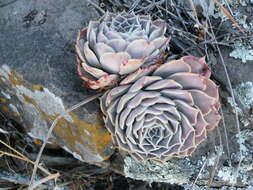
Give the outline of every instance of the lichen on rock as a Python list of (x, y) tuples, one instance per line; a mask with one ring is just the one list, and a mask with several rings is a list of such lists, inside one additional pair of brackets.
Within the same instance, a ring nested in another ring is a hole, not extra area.
[(172, 184), (186, 184), (190, 182), (189, 180), (190, 180), (189, 176), (193, 175), (192, 165), (190, 165), (186, 159), (181, 160), (181, 164), (185, 164), (183, 168), (179, 166), (177, 162), (169, 161), (163, 164), (161, 164), (157, 162), (149, 160), (150, 161), (139, 162), (130, 157), (126, 157), (124, 161), (125, 161), (124, 170), (126, 177), (128, 177), (139, 180), (147, 181), (151, 183), (154, 182), (164, 182)]
[(234, 49), (230, 54), (230, 56), (235, 58), (237, 59), (241, 59), (243, 63), (246, 63), (248, 61), (253, 61), (253, 49), (250, 47), (243, 44), (239, 42), (236, 42), (234, 45)]
[(243, 105), (244, 106), (249, 109), (253, 106), (253, 82), (249, 81), (248, 82), (242, 83), (235, 87), (235, 90), (236, 94)]
[[(1, 89), (0, 98), (0, 108), (12, 119), (24, 127), (27, 134), (34, 138), (43, 140), (47, 134), (48, 128), (56, 117), (66, 110), (65, 104), (71, 104), (48, 88), (40, 85), (34, 85), (25, 80), (20, 74), (10, 69), (7, 65), (3, 65), (0, 69), (0, 91)], [(80, 160), (91, 163), (101, 162), (109, 158), (113, 151), (111, 144), (111, 137), (108, 131), (104, 128), (103, 123), (100, 118), (99, 112), (95, 111), (91, 112), (91, 114), (84, 114), (79, 109), (79, 112), (70, 112), (60, 119), (54, 129), (49, 142), (60, 145), (67, 151), (71, 153)], [(82, 119), (79, 115), (83, 115)]]

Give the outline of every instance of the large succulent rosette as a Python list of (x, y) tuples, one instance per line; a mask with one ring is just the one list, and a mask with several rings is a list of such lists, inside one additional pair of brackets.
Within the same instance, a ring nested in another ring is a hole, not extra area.
[(80, 76), (85, 82), (87, 86), (93, 89), (101, 89), (112, 86), (126, 75), (135, 71), (139, 68), (151, 64), (157, 56), (158, 57), (169, 42), (169, 38), (164, 36), (166, 29), (166, 23), (161, 20), (152, 21), (150, 16), (136, 15), (133, 13), (126, 13), (126, 12), (115, 14), (107, 12), (103, 18), (98, 21), (91, 21), (86, 29), (81, 30), (78, 35), (76, 43), (76, 48), (78, 64), (78, 71)]
[(104, 118), (105, 124), (112, 136), (115, 144), (118, 148), (126, 151), (137, 160), (154, 160), (165, 161), (172, 157), (185, 157), (191, 155), (199, 144), (207, 138), (207, 131), (211, 130), (218, 126), (221, 117), (218, 112), (220, 107), (219, 100), (218, 87), (210, 78), (210, 70), (206, 63), (204, 58), (198, 58), (191, 56), (185, 56), (180, 59), (167, 62), (161, 65), (152, 65), (144, 69), (140, 69), (122, 81), (119, 86), (109, 90), (101, 97), (101, 108), (105, 116)]

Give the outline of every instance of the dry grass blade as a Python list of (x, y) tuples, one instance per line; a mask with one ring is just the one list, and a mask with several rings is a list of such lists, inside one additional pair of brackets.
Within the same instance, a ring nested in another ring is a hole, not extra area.
[(207, 159), (205, 159), (205, 161), (202, 166), (198, 174), (191, 187), (191, 190), (194, 190), (194, 187), (198, 179), (205, 167), (207, 163)]
[(229, 164), (231, 167), (231, 163), (230, 150), (228, 140), (227, 132), (225, 122), (224, 116), (222, 108), (221, 109), (221, 113), (222, 123), (224, 130), (226, 144), (227, 152), (229, 160)]
[(198, 25), (201, 26), (201, 25), (198, 19), (197, 12), (195, 8), (194, 4), (192, 0), (188, 0), (190, 4), (192, 10), (194, 14), (195, 20)]
[(61, 113), (60, 114), (53, 122), (49, 129), (47, 134), (44, 140), (36, 159), (32, 175), (30, 183), (28, 190), (33, 190), (32, 185), (33, 187), (33, 182), (36, 175), (37, 170), (42, 153), (50, 136), (51, 136), (52, 132), (58, 121), (59, 120), (63, 117), (70, 112), (95, 99), (96, 99), (102, 95), (102, 93), (98, 93), (98, 94), (93, 95), (85, 99), (81, 102), (73, 106)]
[[(235, 114), (236, 126), (238, 133), (239, 143), (240, 141), (239, 148), (239, 161), (236, 172), (236, 178), (234, 179), (237, 179), (238, 175), (240, 169), (243, 156), (242, 155), (242, 146), (241, 141), (242, 143), (241, 137), (241, 133), (239, 120), (238, 113), (237, 109), (235, 109)], [(236, 105), (235, 97), (234, 94), (230, 78), (228, 74), (227, 68), (225, 64), (224, 59), (221, 53), (219, 46), (217, 44), (215, 45), (218, 51), (221, 62), (225, 72), (226, 77), (230, 91), (232, 99), (233, 104)], [(217, 42), (217, 40), (216, 38), (213, 30), (211, 26), (211, 31), (213, 35), (214, 40)], [(211, 22), (208, 16), (207, 19), (210, 25), (211, 25)]]
[[(17, 155), (11, 153), (5, 152), (0, 150), (0, 153), (4, 155), (13, 157), (21, 160), (26, 161), (34, 165), (36, 163), (34, 162), (19, 152), (7, 144), (1, 140), (0, 139), (0, 143), (7, 147), (8, 148), (16, 153)], [(46, 174), (49, 175), (51, 175), (51, 173), (41, 166), (38, 166), (38, 168)]]
[(245, 32), (239, 25), (234, 18), (226, 8), (217, 0), (213, 0), (219, 7), (223, 12), (231, 21), (243, 34)]
[(210, 175), (209, 181), (208, 184), (209, 188), (212, 184), (213, 180), (216, 170), (217, 170), (220, 159), (222, 152), (223, 151), (219, 149), (218, 152), (219, 150), (217, 157), (216, 157), (214, 166)]
[(31, 186), (31, 189), (33, 189), (46, 182), (50, 180), (58, 178), (60, 175), (59, 173), (54, 173), (56, 174), (52, 174), (38, 181)]
[(215, 173), (219, 163), (221, 155), (223, 154), (223, 145), (221, 136), (220, 129), (218, 127), (219, 142), (220, 140), (219, 145), (220, 146), (222, 147), (219, 147), (218, 152), (217, 159), (216, 157), (215, 167), (214, 165), (213, 169), (211, 173), (211, 176), (209, 180), (209, 185), (208, 183), (209, 187), (212, 185), (212, 184)]

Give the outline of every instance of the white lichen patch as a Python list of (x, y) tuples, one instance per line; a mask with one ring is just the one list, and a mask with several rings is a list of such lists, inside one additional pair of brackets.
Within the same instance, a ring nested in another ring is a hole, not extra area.
[[(241, 152), (242, 150), (243, 159), (247, 159), (250, 154), (251, 153), (253, 157), (253, 149), (250, 149), (246, 146), (247, 142), (252, 142), (253, 138), (253, 131), (248, 129), (244, 129), (246, 130), (241, 131), (240, 134), (238, 134), (236, 135), (238, 144), (240, 144)], [(250, 144), (249, 146), (251, 146)]]
[(186, 170), (182, 172), (182, 168), (172, 162), (169, 161), (163, 164), (160, 164), (156, 162), (152, 161), (138, 162), (133, 159), (130, 157), (126, 157), (124, 160), (125, 164), (124, 165), (124, 172), (126, 176), (135, 179), (140, 180), (147, 181), (151, 183), (154, 182), (164, 182), (172, 184), (185, 184), (189, 183), (189, 178), (190, 180), (189, 173), (190, 170), (186, 163), (184, 169)]
[(232, 167), (223, 167), (219, 169), (218, 172), (217, 176), (220, 178), (221, 178), (221, 180), (225, 181), (231, 184), (234, 184), (236, 181), (236, 168)]
[(47, 122), (43, 119), (38, 111), (34, 105), (28, 103), (23, 105), (24, 113), (25, 111), (28, 118), (29, 116), (28, 120), (32, 122), (32, 126), (33, 126), (30, 130), (30, 132), (28, 133), (31, 137), (43, 140), (47, 135), (47, 131), (48, 127)]
[(237, 42), (234, 45), (234, 49), (229, 55), (234, 58), (239, 59), (241, 59), (243, 63), (246, 63), (248, 61), (253, 61), (253, 48), (242, 44), (243, 43)]
[(217, 164), (217, 162), (222, 155), (223, 153), (224, 155), (223, 146), (221, 145), (217, 146), (215, 146), (215, 152), (213, 152), (209, 155), (207, 159), (208, 159), (207, 162), (207, 166), (213, 166)]
[(248, 82), (242, 83), (235, 88), (235, 90), (236, 94), (241, 102), (246, 108), (250, 109), (253, 104), (253, 82), (249, 81)]
[[(65, 108), (63, 102), (61, 98), (56, 96), (54, 93), (50, 92), (48, 88), (43, 88), (43, 90), (31, 90), (28, 88), (22, 85), (17, 85), (13, 86), (16, 88), (16, 93), (18, 97), (23, 103), (28, 104), (23, 97), (24, 94), (26, 96), (33, 100), (46, 115), (56, 115), (64, 112)], [(6, 65), (3, 65), (0, 70), (0, 76), (9, 80), (9, 76), (15, 77), (11, 72), (10, 68)], [(73, 122), (72, 117), (67, 114), (63, 117), (70, 122)], [(4, 93), (5, 92), (0, 92), (4, 95), (5, 95), (10, 98), (10, 96), (9, 95)]]
[[(48, 88), (43, 88), (43, 90), (42, 91), (36, 90), (33, 91), (21, 85), (17, 85), (16, 88), (17, 88), (17, 92), (22, 96), (25, 95), (33, 100), (46, 115), (56, 115), (64, 112), (65, 110), (63, 103), (61, 98), (58, 97), (47, 89)], [(63, 117), (70, 122), (73, 122), (72, 117), (67, 114)]]

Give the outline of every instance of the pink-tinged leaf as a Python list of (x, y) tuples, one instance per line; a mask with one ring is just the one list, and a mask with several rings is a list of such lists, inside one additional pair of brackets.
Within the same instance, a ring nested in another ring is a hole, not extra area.
[(206, 127), (208, 124), (205, 120), (203, 114), (200, 112), (199, 112), (197, 117), (197, 121), (196, 125), (193, 126), (195, 130), (195, 134), (196, 136), (200, 136), (205, 130), (206, 132)]
[(199, 74), (208, 78), (209, 78), (211, 74), (211, 70), (208, 65), (207, 65), (205, 61), (205, 57), (199, 58), (192, 56), (185, 56), (180, 59), (182, 60), (191, 66), (192, 72), (193, 73)]
[(184, 62), (180, 60), (174, 60), (172, 61), (171, 61), (161, 65), (161, 66), (157, 68), (153, 74), (155, 76), (163, 76), (161, 77), (166, 78), (171, 77), (169, 76), (176, 73), (180, 73), (184, 72), (187, 73), (191, 72), (191, 69), (189, 65)]
[(109, 32), (105, 34), (107, 38), (111, 40), (112, 39), (122, 39), (122, 36), (118, 33), (115, 31), (110, 30)]
[(216, 102), (217, 101), (213, 98), (209, 96), (205, 93), (203, 91), (197, 90), (189, 90), (189, 91), (191, 94), (193, 98), (194, 102), (195, 105), (200, 109), (203, 114), (204, 115), (208, 113), (212, 108), (212, 107)]
[(99, 61), (96, 56), (90, 48), (89, 49), (88, 43), (87, 41), (84, 45), (84, 47), (83, 51), (86, 59), (89, 65), (93, 66), (94, 67), (101, 68), (101, 63), (100, 65)]
[(143, 92), (138, 93), (135, 97), (128, 102), (127, 107), (131, 108), (135, 108), (137, 106), (141, 104), (142, 100), (147, 99), (145, 98), (150, 98), (159, 97), (160, 95), (160, 93), (158, 92), (147, 92), (141, 91)]
[(104, 43), (96, 43), (94, 47), (93, 48), (93, 49), (95, 52), (98, 58), (100, 58), (103, 54), (108, 53), (113, 53), (115, 52), (112, 47), (111, 47), (108, 45)]
[(178, 126), (181, 128), (182, 132), (182, 138), (181, 136), (182, 140), (188, 139), (186, 138), (190, 137), (188, 136), (191, 135), (194, 130), (194, 127), (193, 129), (192, 125), (188, 119), (183, 113), (181, 116), (182, 117), (181, 126)]
[(134, 82), (143, 76), (149, 75), (151, 72), (155, 70), (158, 66), (156, 63), (155, 65), (151, 65), (143, 68), (140, 68), (136, 71), (130, 74), (123, 79), (120, 83), (120, 85), (122, 85), (129, 84)]
[(192, 125), (195, 125), (197, 121), (197, 117), (199, 110), (195, 108), (180, 100), (175, 100), (175, 104), (176, 103), (178, 107), (177, 107), (179, 112), (183, 113), (189, 120)]
[(165, 23), (164, 26), (160, 27), (156, 27), (156, 29), (154, 26), (154, 30), (150, 32), (149, 36), (149, 40), (151, 40), (151, 41), (159, 37), (164, 35), (165, 34), (166, 28)]
[(169, 79), (173, 79), (174, 80), (183, 86), (183, 89), (195, 89), (204, 90), (206, 87), (205, 80), (206, 78), (198, 74), (196, 74), (183, 72), (181, 73), (176, 73), (170, 76)]
[(106, 88), (112, 86), (116, 84), (118, 80), (118, 75), (110, 74), (112, 75), (107, 74), (103, 76), (96, 81), (88, 80), (87, 83), (88, 87), (89, 87), (95, 90), (97, 89), (101, 89)]
[(119, 126), (123, 131), (126, 127), (126, 120), (128, 116), (131, 112), (132, 110), (133, 109), (127, 107), (124, 109), (123, 110), (120, 114), (119, 121)]
[(119, 97), (120, 95), (120, 97), (125, 94), (128, 89), (130, 85), (126, 85), (122, 86), (118, 86), (113, 88), (107, 92), (106, 101), (104, 102), (107, 107), (110, 103), (111, 105), (112, 100), (114, 100), (114, 99)]
[(143, 127), (144, 122), (143, 118), (142, 120), (136, 121), (133, 123), (133, 133), (136, 138), (138, 138), (138, 136), (137, 131), (141, 128)]
[(107, 73), (95, 67), (92, 67), (87, 64), (84, 62), (81, 63), (83, 69), (88, 73), (97, 78), (99, 78), (107, 74)]
[(173, 100), (181, 100), (190, 105), (193, 105), (194, 103), (192, 96), (189, 92), (185, 90), (175, 89), (165, 89), (161, 91), (161, 93), (162, 95), (167, 97)]
[(132, 58), (136, 59), (140, 59), (150, 55), (155, 49), (155, 45), (153, 43), (143, 39), (139, 39), (131, 42), (128, 46), (126, 50), (131, 56)]
[(112, 124), (113, 125), (115, 125), (115, 120), (116, 108), (119, 101), (118, 99), (114, 101), (109, 105), (108, 104), (107, 111), (107, 116), (109, 117)]
[(107, 113), (106, 108), (107, 110), (106, 102), (107, 96), (110, 90), (107, 90), (102, 96), (101, 98), (100, 96), (100, 108), (104, 115), (106, 115), (106, 111)]
[(107, 33), (109, 29), (108, 28), (105, 23), (101, 23), (99, 26), (98, 32), (97, 35), (97, 43), (108, 43), (108, 41), (110, 41), (105, 34), (106, 33)]
[(180, 146), (181, 145), (177, 144), (173, 146), (169, 146), (169, 150), (163, 154), (167, 157), (168, 160), (171, 156), (172, 158), (176, 153), (177, 155), (180, 147)]
[(122, 75), (131, 73), (135, 71), (142, 66), (145, 60), (145, 58), (141, 59), (130, 59), (121, 63), (119, 71), (119, 75), (120, 74)]
[(136, 93), (127, 93), (121, 97), (120, 100), (120, 101), (117, 108), (117, 114), (121, 114), (119, 113), (123, 111), (122, 110), (126, 107), (129, 100), (130, 100), (138, 94)]
[(166, 47), (169, 42), (171, 38), (167, 38), (163, 36), (161, 37), (156, 38), (152, 41), (157, 49), (162, 49), (160, 48)]
[(96, 44), (96, 33), (98, 29), (99, 22), (97, 21), (90, 21), (87, 29), (87, 39), (90, 45), (93, 46)]
[(167, 79), (163, 79), (161, 80), (160, 80), (146, 87), (145, 90), (155, 90), (170, 89), (181, 89), (182, 87), (181, 85), (173, 80)]
[(161, 80), (161, 77), (157, 76), (143, 76), (134, 83), (129, 90), (129, 92), (135, 92), (139, 91), (144, 88), (150, 84), (154, 83), (153, 82)]
[(113, 39), (109, 41), (108, 44), (110, 46), (114, 49), (115, 52), (120, 52), (125, 51), (126, 48), (128, 43), (127, 42), (126, 40), (120, 39)]
[(207, 136), (206, 134), (207, 134), (206, 130), (204, 130), (201, 135), (195, 137), (195, 141), (196, 147), (198, 145), (205, 140), (206, 140)]
[(109, 131), (109, 132), (114, 134), (115, 132), (114, 123), (113, 125), (109, 117), (106, 117), (105, 121), (106, 125), (106, 127)]
[(196, 147), (195, 142), (194, 136), (195, 137), (194, 131), (191, 131), (190, 133), (184, 142), (183, 146), (180, 148), (180, 151), (184, 152), (185, 151), (191, 149), (189, 148), (194, 148)]
[(129, 60), (131, 58), (129, 54), (126, 52), (120, 52), (118, 53), (107, 53), (103, 54), (100, 58), (100, 62), (103, 67), (107, 72), (117, 74), (115, 73), (119, 73), (120, 69), (120, 65), (125, 62)]
[(206, 82), (206, 89), (204, 91), (207, 95), (213, 97), (215, 99), (217, 100), (215, 101), (219, 101), (219, 90), (218, 92), (219, 87), (212, 81), (209, 79), (208, 79), (204, 82)]
[(220, 114), (219, 114), (217, 109), (214, 106), (213, 108), (208, 114), (204, 116), (204, 118), (208, 124), (206, 128), (208, 129), (206, 130), (212, 130), (216, 127), (217, 127), (219, 122), (221, 118)]
[(132, 126), (134, 122), (136, 117), (141, 114), (146, 110), (146, 107), (144, 107), (140, 105), (138, 106), (134, 109), (133, 109), (126, 120), (126, 126), (127, 124), (128, 128), (132, 128)]
[(168, 145), (170, 146), (168, 147), (171, 147), (182, 143), (182, 129), (180, 128), (178, 128), (177, 133), (176, 133), (173, 135), (172, 135)]
[(177, 120), (181, 121), (179, 120), (181, 120), (181, 116), (179, 112), (176, 107), (172, 106), (169, 106), (167, 110), (165, 110), (167, 111), (163, 113), (167, 115), (170, 117), (171, 117), (171, 116)]
[(78, 33), (77, 41), (76, 39), (75, 49), (79, 59), (83, 62), (84, 61), (85, 61), (83, 53), (84, 47), (84, 41), (85, 40), (81, 39), (80, 40), (81, 32), (80, 30)]

